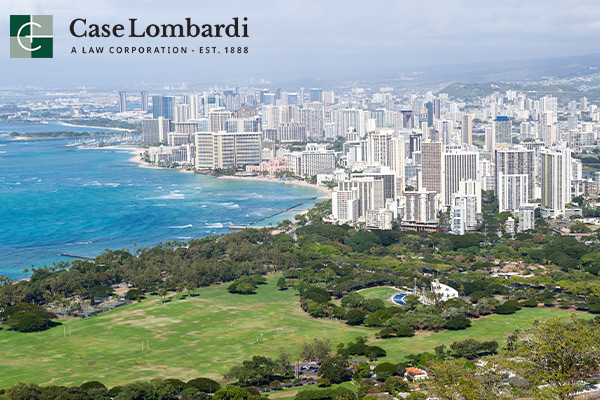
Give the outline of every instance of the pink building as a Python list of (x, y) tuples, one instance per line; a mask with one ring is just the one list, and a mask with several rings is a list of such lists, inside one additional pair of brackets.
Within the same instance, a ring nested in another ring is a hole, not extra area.
[(261, 162), (258, 166), (246, 166), (246, 172), (267, 172), (271, 174), (279, 172), (287, 171), (287, 167), (285, 159), (280, 158), (274, 158), (274, 159), (266, 161)]

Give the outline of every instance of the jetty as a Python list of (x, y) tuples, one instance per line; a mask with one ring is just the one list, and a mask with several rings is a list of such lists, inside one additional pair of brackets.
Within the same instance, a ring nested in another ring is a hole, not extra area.
[(59, 256), (64, 257), (76, 258), (79, 259), (91, 260), (95, 259), (92, 257), (80, 256), (71, 254), (61, 253), (60, 252)]

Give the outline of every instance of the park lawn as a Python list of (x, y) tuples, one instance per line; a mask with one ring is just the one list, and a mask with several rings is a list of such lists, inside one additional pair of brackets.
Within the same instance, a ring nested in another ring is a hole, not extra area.
[(523, 308), (512, 315), (501, 315), (495, 314), (472, 321), (472, 326), (468, 329), (456, 331), (445, 330), (438, 332), (420, 332), (409, 338), (401, 338), (379, 339), (372, 342), (379, 345), (387, 351), (387, 360), (402, 361), (410, 353), (433, 352), (436, 347), (444, 344), (447, 348), (454, 342), (472, 338), (482, 341), (497, 340), (502, 346), (508, 335), (518, 328), (525, 329), (530, 328), (535, 320), (544, 320), (556, 317), (568, 317), (574, 313), (580, 318), (592, 318), (593, 314), (582, 312), (577, 312), (545, 307)]
[[(255, 354), (276, 357), (281, 349), (285, 349), (295, 357), (299, 355), (302, 342), (318, 337), (329, 337), (334, 345), (352, 340), (358, 336), (367, 336), (388, 351), (388, 357), (381, 360), (402, 361), (406, 354), (432, 350), (440, 344), (450, 345), (453, 341), (469, 338), (482, 340), (501, 339), (517, 327), (527, 328), (533, 320), (568, 314), (564, 311), (544, 308), (524, 309), (513, 315), (505, 316), (496, 315), (473, 322), (473, 326), (465, 331), (422, 334), (415, 337), (373, 340), (378, 329), (361, 327), (351, 327), (336, 321), (311, 318), (300, 309), (296, 290), (278, 291), (275, 284), (280, 275), (268, 276), (268, 284), (259, 286), (254, 295), (228, 294), (226, 284), (199, 289), (194, 297), (175, 298), (163, 304), (155, 297), (86, 319), (74, 319), (63, 321), (63, 325), (38, 333), (20, 333), (0, 329), (0, 389), (18, 382), (63, 385), (78, 385), (89, 380), (98, 380), (110, 387), (138, 380), (157, 378), (176, 378), (187, 380), (201, 376), (209, 377), (222, 381), (223, 372)], [(142, 349), (142, 342), (149, 344), (150, 349)]]
[[(294, 356), (298, 356), (302, 342), (318, 337), (330, 337), (334, 345), (340, 342), (347, 342), (360, 335), (373, 337), (376, 329), (348, 326), (340, 322), (311, 318), (300, 309), (296, 290), (278, 291), (275, 284), (278, 275), (269, 276), (267, 285), (260, 285), (254, 295), (229, 294), (226, 289), (228, 284), (213, 286), (196, 290), (196, 296), (172, 300), (162, 305), (156, 297), (86, 319), (72, 319), (44, 332), (20, 333), (0, 329), (0, 389), (18, 382), (27, 382), (39, 384), (77, 385), (90, 380), (99, 380), (109, 387), (127, 383), (137, 379), (165, 378), (172, 377), (186, 380), (201, 376), (211, 377), (221, 381), (224, 372), (232, 366), (254, 355), (264, 355), (276, 357), (281, 349), (286, 349)], [(151, 349), (142, 351), (142, 343), (147, 341)], [(72, 332), (70, 336), (64, 336), (64, 330)]]
[(384, 301), (388, 301), (393, 295), (401, 292), (391, 287), (383, 286), (377, 287), (369, 288), (358, 291), (358, 293), (367, 299), (380, 299)]

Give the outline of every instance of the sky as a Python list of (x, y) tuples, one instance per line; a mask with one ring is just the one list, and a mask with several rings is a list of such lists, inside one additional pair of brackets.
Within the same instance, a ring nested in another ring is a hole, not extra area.
[[(217, 1), (195, 0), (94, 0), (1, 0), (4, 12), (0, 14), (0, 31), (8, 35), (10, 14), (50, 14), (54, 16), (54, 59), (9, 59), (9, 38), (0, 41), (1, 70), (0, 85), (117, 85), (135, 82), (170, 83), (182, 82), (195, 83), (216, 81), (261, 79), (285, 81), (306, 78), (316, 79), (347, 74), (374, 75), (385, 72), (407, 72), (430, 66), (588, 54), (600, 52), (600, 0), (507, 0), (497, 1), (467, 0), (372, 0), (366, 1), (342, 0), (225, 0)], [(249, 38), (143, 39), (114, 38), (92, 39), (72, 38), (68, 25), (74, 18), (86, 18), (89, 24), (128, 24), (128, 18), (137, 18), (140, 25), (184, 22), (186, 16), (199, 24), (228, 24), (233, 17), (248, 18)], [(72, 47), (93, 46), (141, 46), (216, 46), (220, 49), (228, 45), (249, 47), (248, 54), (172, 55), (113, 55), (71, 54)]]

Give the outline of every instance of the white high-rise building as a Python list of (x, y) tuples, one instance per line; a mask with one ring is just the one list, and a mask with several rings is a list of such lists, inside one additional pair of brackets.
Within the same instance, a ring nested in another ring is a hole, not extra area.
[(499, 204), (499, 212), (503, 212), (507, 211), (512, 213), (517, 211), (522, 204), (527, 203), (529, 190), (528, 189), (528, 185), (529, 177), (524, 174), (500, 174), (497, 183), (496, 191)]
[(478, 219), (478, 213), (477, 206), (478, 200), (476, 195), (472, 194), (467, 194), (463, 192), (458, 192), (452, 195), (451, 214), (455, 210), (460, 209), (460, 212), (456, 212), (456, 216), (460, 215), (461, 224), (462, 224), (460, 231), (463, 232), (457, 234), (464, 234), (464, 230), (472, 230), (476, 228)]
[(535, 227), (535, 209), (537, 208), (537, 204), (529, 203), (523, 203), (520, 207), (518, 212), (519, 220), (518, 231), (522, 232), (536, 228)]
[(542, 184), (541, 203), (543, 207), (553, 210), (554, 215), (564, 214), (566, 206), (571, 200), (571, 184), (572, 174), (571, 151), (569, 148), (560, 146), (548, 149), (541, 150), (541, 174)]
[(361, 138), (365, 136), (365, 120), (364, 111), (357, 109), (343, 109), (339, 110), (335, 110), (334, 115), (335, 120), (338, 132), (338, 136), (344, 136), (347, 132), (349, 128), (354, 128), (357, 135)]
[(234, 168), (239, 166), (256, 165), (262, 161), (261, 143), (262, 137), (262, 133), (258, 132), (247, 133), (207, 132), (196, 132), (196, 168), (203, 168), (219, 169), (230, 168)]
[(441, 173), (442, 179), (442, 195), (441, 200), (444, 207), (450, 206), (452, 201), (452, 195), (460, 190), (460, 182), (467, 180), (479, 180), (479, 153), (462, 146), (446, 146), (446, 150), (442, 155), (443, 159)]
[(355, 188), (350, 190), (341, 190), (338, 188), (334, 188), (332, 195), (332, 213), (334, 219), (342, 223), (347, 223), (354, 224), (358, 221), (359, 213), (358, 189)]
[(530, 150), (522, 146), (508, 146), (495, 149), (496, 165), (496, 191), (499, 201), (500, 212), (506, 211), (515, 212), (519, 207), (522, 202), (527, 202), (535, 197), (536, 167), (535, 154), (534, 150)]
[(363, 177), (359, 178), (351, 178), (353, 179), (338, 182), (338, 191), (349, 191), (356, 188), (358, 195), (358, 218), (363, 221), (365, 220), (366, 212), (369, 210), (377, 210), (385, 207), (384, 187), (384, 183), (382, 179), (376, 179), (372, 177)]

